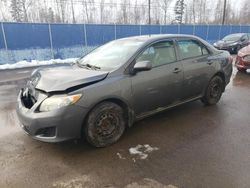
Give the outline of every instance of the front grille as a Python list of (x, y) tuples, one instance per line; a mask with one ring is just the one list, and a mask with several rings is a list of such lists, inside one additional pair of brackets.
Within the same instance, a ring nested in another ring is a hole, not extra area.
[(54, 137), (56, 134), (56, 127), (46, 127), (48, 128), (43, 128), (38, 130), (36, 133), (37, 136), (46, 137)]
[(30, 132), (27, 126), (23, 125), (22, 127), (24, 131), (28, 134), (30, 134)]

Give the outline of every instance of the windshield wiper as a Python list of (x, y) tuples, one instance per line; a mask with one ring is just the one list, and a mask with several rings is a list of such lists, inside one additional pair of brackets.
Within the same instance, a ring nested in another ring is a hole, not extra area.
[(102, 68), (94, 65), (93, 65), (86, 63), (88, 64), (82, 64), (80, 65), (85, 66), (91, 69), (98, 70), (100, 70)]
[(101, 67), (89, 64), (90, 63), (82, 64), (80, 63), (79, 58), (78, 61), (77, 59), (75, 63), (76, 63), (79, 67), (84, 68), (82, 67), (95, 70), (100, 70), (101, 68)]
[(78, 58), (75, 62), (75, 64), (77, 64), (80, 68), (81, 65), (79, 60)]

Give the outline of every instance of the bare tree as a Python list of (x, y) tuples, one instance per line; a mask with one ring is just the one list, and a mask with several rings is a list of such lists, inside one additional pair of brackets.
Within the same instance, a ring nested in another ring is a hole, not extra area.
[(21, 9), (23, 13), (23, 20), (24, 22), (28, 22), (28, 16), (27, 12), (28, 6), (26, 5), (27, 1), (28, 0), (20, 0), (20, 3)]
[(71, 0), (71, 7), (72, 15), (72, 19), (73, 23), (76, 23), (75, 15), (74, 8), (73, 0)]
[(193, 23), (196, 23), (196, 18), (195, 5), (195, 0), (193, 0), (192, 3), (192, 9), (193, 19)]
[(125, 25), (126, 24), (128, 23), (128, 4), (129, 0), (124, 0), (123, 3), (125, 3), (121, 5), (121, 9), (122, 21)]
[(140, 9), (138, 5), (138, 1), (137, 0), (135, 1), (134, 12), (133, 10), (134, 14), (134, 22), (135, 24), (139, 24), (140, 23), (141, 15)]
[(242, 2), (242, 6), (240, 8), (241, 12), (240, 10), (239, 17), (241, 18), (240, 21), (241, 24), (249, 24), (250, 22), (249, 20), (250, 16), (250, 11), (249, 0), (245, 0), (243, 4)]
[(167, 22), (167, 16), (169, 4), (173, 1), (171, 0), (160, 0), (159, 2), (161, 10), (162, 8), (164, 18), (164, 22), (163, 22), (166, 26)]
[(223, 4), (222, 0), (218, 0), (216, 5), (215, 12), (214, 23), (218, 23), (217, 24), (221, 23), (222, 18)]
[[(125, 0), (121, 1), (113, 0), (39, 0), (41, 1), (33, 0), (0, 0), (0, 20), (3, 21), (28, 22), (36, 22), (67, 23), (69, 22), (74, 23), (78, 22), (89, 23), (103, 23), (101, 24), (109, 23), (132, 24), (146, 24), (148, 19), (148, 1), (136, 0)], [(201, 0), (151, 0), (152, 23), (157, 24), (170, 24), (176, 14), (178, 23), (194, 24), (199, 23), (215, 23), (220, 24), (222, 19), (223, 4), (223, 0), (213, 0), (215, 1)], [(248, 19), (250, 16), (249, 0), (242, 0), (241, 6), (237, 6), (237, 8), (233, 5), (233, 1), (228, 0), (226, 12), (226, 23), (229, 24), (250, 24), (250, 20)], [(172, 6), (171, 8), (172, 2), (178, 2), (179, 4), (174, 11)]]
[(67, 0), (59, 0), (59, 2), (61, 13), (62, 22), (65, 23), (65, 11), (67, 3)]
[(1, 0), (0, 3), (0, 14), (1, 12), (0, 17), (0, 22), (2, 20), (3, 21), (7, 21), (6, 9), (7, 5), (7, 1), (5, 0)]
[(88, 1), (87, 0), (83, 0), (82, 2), (83, 8), (83, 13), (86, 17), (84, 18), (87, 18), (83, 20), (88, 23), (89, 23), (89, 11), (88, 13), (89, 10), (88, 5)]
[(206, 23), (207, 17), (207, 0), (203, 0), (202, 2), (201, 0), (202, 14), (201, 12), (202, 18), (201, 22), (204, 23)]
[(61, 18), (60, 13), (61, 15), (60, 6), (60, 0), (55, 0), (56, 4), (56, 14), (57, 12), (56, 22), (61, 22), (62, 19)]
[(102, 24), (104, 21), (104, 16), (105, 4), (105, 0), (101, 0), (100, 7), (100, 23)]
[(152, 14), (151, 19), (153, 24), (160, 24), (160, 16), (161, 18), (159, 8), (161, 5), (159, 1), (153, 1), (153, 3), (152, 1), (153, 5), (151, 9)]
[(94, 23), (96, 19), (96, 11), (95, 4), (95, 0), (90, 0), (88, 1), (89, 7), (89, 23)]

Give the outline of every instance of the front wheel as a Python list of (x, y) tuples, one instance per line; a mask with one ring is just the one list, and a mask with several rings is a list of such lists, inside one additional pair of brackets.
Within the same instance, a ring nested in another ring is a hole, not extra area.
[(126, 124), (124, 113), (123, 109), (118, 105), (114, 103), (110, 102), (103, 102), (98, 105), (92, 110), (88, 116), (85, 127), (85, 135), (88, 142), (92, 145), (96, 147), (105, 147), (114, 143), (122, 136), (125, 130)]
[(213, 105), (217, 103), (220, 99), (222, 95), (224, 88), (224, 82), (220, 76), (214, 76), (210, 81), (206, 90), (206, 92), (202, 99), (201, 100), (204, 104), (209, 105)]

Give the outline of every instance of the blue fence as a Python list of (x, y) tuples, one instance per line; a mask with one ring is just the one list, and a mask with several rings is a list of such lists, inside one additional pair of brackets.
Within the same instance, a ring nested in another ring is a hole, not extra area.
[(200, 37), (210, 42), (211, 43), (231, 33), (244, 32), (250, 33), (250, 26), (244, 25), (167, 25), (111, 25), (89, 24), (46, 24), (24, 23), (1, 23), (0, 32), (0, 64), (10, 63), (14, 63), (18, 61), (25, 60), (31, 61), (32, 59), (43, 60), (62, 58), (61, 59), (81, 56), (89, 50), (109, 41), (112, 40), (125, 37), (138, 35), (157, 34), (168, 34), (166, 33), (175, 34), (192, 34)]

